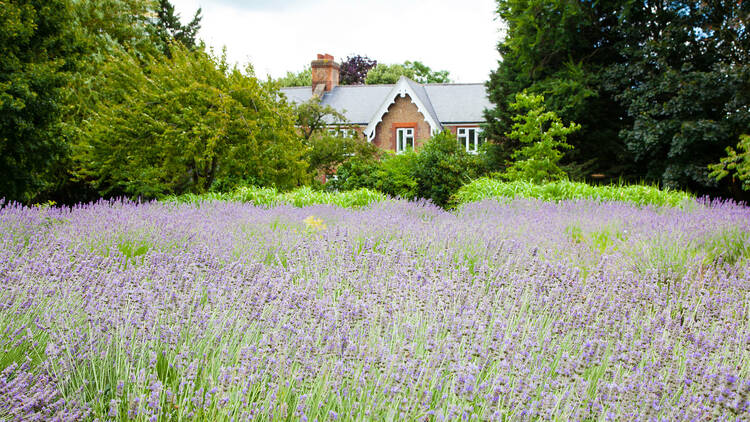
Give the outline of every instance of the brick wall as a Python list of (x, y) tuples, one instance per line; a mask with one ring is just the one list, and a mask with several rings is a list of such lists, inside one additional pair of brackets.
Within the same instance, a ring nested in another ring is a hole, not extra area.
[(417, 107), (412, 101), (408, 94), (404, 97), (398, 96), (394, 104), (391, 105), (381, 121), (376, 127), (376, 135), (373, 143), (380, 148), (386, 150), (395, 151), (396, 147), (396, 129), (399, 127), (411, 127), (415, 128), (415, 141), (416, 147), (421, 146), (425, 140), (429, 139), (431, 135), (429, 125), (425, 120), (423, 115), (419, 112)]

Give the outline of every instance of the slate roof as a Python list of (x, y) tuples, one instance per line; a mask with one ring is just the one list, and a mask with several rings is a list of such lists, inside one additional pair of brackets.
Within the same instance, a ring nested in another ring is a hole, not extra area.
[[(443, 124), (466, 123), (484, 122), (483, 110), (491, 107), (484, 83), (464, 84), (420, 84), (412, 80), (405, 78), (409, 86), (415, 93), (433, 119)], [(352, 123), (366, 125), (371, 122), (380, 107), (397, 84), (385, 84), (383, 85), (340, 85), (323, 94), (322, 103), (343, 112), (348, 121)], [(308, 87), (281, 88), (281, 92), (285, 94), (290, 101), (297, 103), (308, 101), (312, 96), (312, 88)]]

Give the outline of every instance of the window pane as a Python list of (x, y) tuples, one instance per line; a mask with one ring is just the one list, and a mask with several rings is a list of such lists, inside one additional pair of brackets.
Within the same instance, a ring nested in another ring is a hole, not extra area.
[(398, 131), (397, 129), (397, 146), (396, 148), (397, 152), (402, 151), (403, 149), (403, 140), (404, 134), (403, 130), (399, 129)]

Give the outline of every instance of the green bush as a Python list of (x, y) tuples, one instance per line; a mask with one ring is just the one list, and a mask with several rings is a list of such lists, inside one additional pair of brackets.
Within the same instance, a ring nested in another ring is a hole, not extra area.
[(375, 189), (392, 196), (407, 199), (415, 199), (418, 194), (418, 187), (416, 171), (419, 155), (412, 151), (407, 151), (401, 154), (388, 154), (381, 162), (375, 173)]
[(662, 190), (655, 186), (633, 185), (593, 186), (583, 183), (567, 181), (560, 181), (543, 184), (538, 184), (522, 181), (508, 182), (487, 178), (480, 178), (462, 187), (453, 197), (453, 202), (460, 204), (478, 201), (486, 199), (497, 199), (532, 198), (550, 201), (584, 199), (602, 201), (625, 201), (640, 205), (676, 206), (685, 207), (695, 203), (694, 198), (688, 193), (666, 189)]
[(380, 162), (367, 158), (354, 156), (352, 159), (345, 162), (337, 169), (336, 178), (327, 182), (325, 186), (328, 191), (347, 191), (361, 188), (376, 189), (377, 180), (376, 173), (380, 166)]
[(451, 197), (462, 186), (478, 176), (480, 164), (478, 158), (469, 154), (457, 143), (456, 136), (445, 130), (427, 142), (417, 156), (415, 172), (414, 177), (417, 183), (417, 197), (429, 199), (441, 207), (446, 207)]

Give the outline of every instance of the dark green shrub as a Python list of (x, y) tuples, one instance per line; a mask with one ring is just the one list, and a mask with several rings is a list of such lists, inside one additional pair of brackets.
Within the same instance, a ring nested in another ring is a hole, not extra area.
[(344, 191), (353, 190), (361, 188), (375, 189), (376, 183), (376, 178), (375, 174), (381, 164), (377, 160), (355, 156), (338, 167), (336, 174), (336, 179), (331, 180), (326, 183), (327, 190), (336, 191)]
[(380, 191), (394, 197), (400, 197), (406, 199), (416, 199), (418, 196), (418, 185), (416, 173), (419, 159), (419, 155), (412, 151), (407, 151), (401, 154), (388, 154), (381, 162), (375, 174), (375, 188)]
[(415, 174), (415, 179), (417, 183), (417, 197), (429, 199), (437, 205), (444, 207), (448, 205), (450, 197), (462, 186), (478, 176), (480, 172), (480, 157), (468, 154), (458, 143), (455, 136), (446, 131), (435, 136), (425, 144), (423, 148), (417, 155)]

